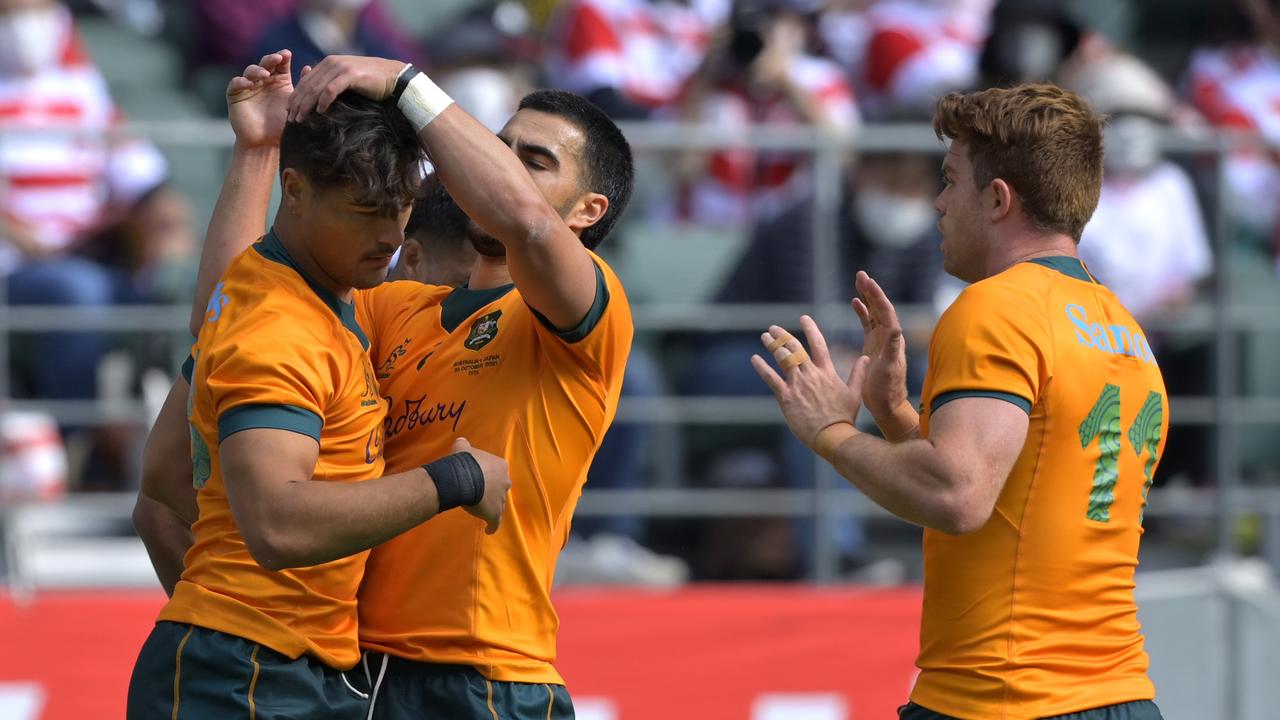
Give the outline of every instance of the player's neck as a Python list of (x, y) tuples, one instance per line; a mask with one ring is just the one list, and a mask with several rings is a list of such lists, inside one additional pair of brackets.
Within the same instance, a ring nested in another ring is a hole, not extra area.
[(306, 244), (290, 223), (277, 218), (272, 228), (292, 260), (310, 281), (333, 293), (344, 302), (351, 302), (353, 289), (332, 278), (315, 260)]
[(475, 290), (491, 289), (512, 283), (510, 272), (505, 258), (482, 256), (477, 257), (468, 282), (468, 288)]
[(1001, 246), (999, 250), (990, 255), (987, 265), (987, 277), (995, 275), (1017, 264), (1037, 258), (1062, 256), (1078, 258), (1078, 246), (1068, 235), (1055, 233), (1051, 235), (1024, 236)]

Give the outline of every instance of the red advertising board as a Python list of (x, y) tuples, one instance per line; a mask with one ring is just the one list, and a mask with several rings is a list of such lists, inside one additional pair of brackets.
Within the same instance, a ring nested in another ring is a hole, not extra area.
[[(720, 719), (767, 720), (857, 720), (891, 718), (908, 693), (913, 677), (919, 613), (919, 589), (707, 586), (670, 591), (570, 589), (556, 594), (562, 622), (558, 665), (574, 697), (580, 720)], [(9, 720), (61, 720), (122, 717), (131, 666), (164, 598), (156, 592), (42, 592), (30, 604), (19, 605), (0, 595), (0, 716)]]

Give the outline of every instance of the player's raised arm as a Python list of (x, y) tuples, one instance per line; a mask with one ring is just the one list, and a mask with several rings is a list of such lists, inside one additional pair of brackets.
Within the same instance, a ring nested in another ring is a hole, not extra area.
[(802, 321), (810, 351), (783, 329), (774, 325), (761, 339), (783, 370), (781, 377), (761, 356), (753, 356), (752, 364), (776, 396), (791, 431), (868, 497), (902, 519), (946, 533), (963, 534), (976, 531), (986, 523), (1021, 450), (1028, 428), (1027, 412), (1003, 400), (977, 397), (958, 399), (943, 406), (934, 414), (930, 437), (893, 444), (857, 431), (854, 426), (870, 358), (861, 356), (846, 382), (835, 373), (822, 333), (808, 316)]
[(243, 74), (232, 79), (227, 86), (228, 117), (236, 136), (230, 164), (209, 225), (202, 251), (189, 325), (192, 335), (198, 333), (217, 282), (233, 259), (263, 234), (273, 185), (279, 162), (279, 143), (285, 120), (288, 99), (293, 90), (290, 72), (291, 54), (288, 49), (262, 57), (258, 64), (248, 66)]
[[(189, 325), (192, 335), (198, 334), (217, 281), (233, 258), (262, 234), (279, 157), (279, 141), (288, 96), (292, 89), (289, 50), (268, 55), (229, 82), (227, 92), (229, 115), (236, 137), (231, 161), (203, 245)], [(185, 408), (189, 385), (184, 377), (177, 378), (148, 437), (143, 458), (141, 486), (132, 519), (163, 585), (170, 594), (181, 573), (183, 556), (193, 541), (190, 527), (197, 515), (192, 473), (188, 423)]]
[(340, 482), (312, 480), (320, 448), (314, 438), (287, 430), (256, 428), (233, 433), (219, 445), (229, 503), (247, 548), (262, 567), (272, 570), (314, 565), (345, 557), (375, 546), (453, 507), (461, 506), (486, 521), (490, 534), (497, 530), (510, 484), (505, 460), (472, 447), (461, 437), (453, 446), (454, 453), (424, 467), (363, 482)]
[(596, 298), (597, 284), (594, 262), (569, 223), (594, 224), (608, 212), (609, 200), (600, 193), (584, 193), (565, 220), (547, 202), (531, 174), (559, 171), (560, 164), (575, 161), (546, 147), (521, 143), (521, 138), (500, 139), (455, 104), (424, 75), (396, 60), (330, 55), (303, 78), (290, 101), (290, 118), (299, 118), (316, 109), (322, 113), (341, 92), (353, 90), (378, 101), (393, 97), (419, 132), (419, 138), (453, 199), (483, 230), (504, 245), (511, 276), (527, 303), (559, 329), (574, 328), (586, 317)]

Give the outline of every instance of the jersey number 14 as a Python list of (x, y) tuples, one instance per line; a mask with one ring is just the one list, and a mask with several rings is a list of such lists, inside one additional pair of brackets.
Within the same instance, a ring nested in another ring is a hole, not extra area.
[[(1115, 488), (1119, 476), (1118, 459), (1123, 446), (1120, 423), (1121, 406), (1119, 385), (1106, 384), (1098, 399), (1079, 428), (1081, 447), (1086, 449), (1097, 439), (1101, 452), (1095, 467), (1092, 489), (1086, 515), (1087, 519), (1100, 522), (1109, 522), (1111, 506), (1115, 498)], [(1162, 425), (1164, 410), (1164, 396), (1151, 390), (1127, 433), (1130, 446), (1141, 460), (1144, 451), (1150, 452), (1144, 467), (1145, 480), (1142, 492), (1142, 504), (1145, 508), (1162, 437)]]

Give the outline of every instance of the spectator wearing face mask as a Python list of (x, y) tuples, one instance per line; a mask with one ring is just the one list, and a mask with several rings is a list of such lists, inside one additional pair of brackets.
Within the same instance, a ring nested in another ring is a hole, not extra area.
[[(939, 273), (937, 218), (932, 202), (938, 190), (937, 164), (932, 156), (906, 153), (877, 153), (864, 156), (850, 174), (838, 219), (838, 280), (842, 299), (855, 296), (854, 277), (857, 270), (868, 270), (889, 293), (889, 288), (904, 298), (903, 304), (928, 303), (932, 299)], [(737, 303), (799, 303), (812, 301), (813, 244), (812, 205), (806, 202), (757, 227), (747, 249), (720, 290), (717, 301)]]
[(1172, 92), (1152, 70), (1131, 55), (1117, 53), (1088, 64), (1066, 80), (1101, 113), (1108, 115), (1103, 183), (1099, 205), (1080, 240), (1080, 254), (1089, 267), (1115, 293), (1140, 322), (1179, 311), (1195, 295), (1196, 285), (1212, 274), (1213, 262), (1202, 213), (1191, 178), (1180, 166), (1165, 158), (1160, 148), (1160, 135), (1168, 128), (1177, 107)]
[[(845, 255), (841, 277), (847, 297), (854, 297), (853, 276), (857, 270), (866, 270), (888, 293), (890, 289), (907, 304), (929, 304), (938, 285), (940, 263), (938, 217), (933, 202), (938, 190), (936, 157), (902, 152), (864, 155), (856, 169), (840, 234)], [(913, 343), (920, 348), (928, 343)]]
[[(937, 214), (932, 203), (939, 188), (936, 156), (886, 152), (862, 157), (846, 184), (837, 219), (836, 267), (829, 269), (837, 276), (840, 299), (855, 297), (854, 276), (859, 269), (872, 273), (887, 291), (902, 294), (904, 304), (931, 304), (941, 275)], [(814, 280), (814, 235), (812, 202), (805, 202), (757, 226), (745, 251), (716, 294), (717, 303), (811, 303)], [(783, 487), (810, 487), (815, 473), (811, 455), (784, 427), (774, 436), (751, 442), (752, 453), (743, 453), (745, 443), (734, 442), (711, 448), (708, 478), (756, 477)], [(701, 335), (688, 371), (677, 384), (683, 395), (738, 396), (768, 395), (768, 388), (751, 381), (756, 374), (744, 360), (759, 346), (759, 335), (722, 333), (709, 342)], [(854, 517), (837, 522), (835, 533), (846, 571), (868, 581), (884, 579), (885, 565), (868, 563), (863, 527)], [(861, 344), (852, 315), (849, 332), (832, 334), (828, 339), (836, 362), (850, 368)], [(794, 567), (804, 567), (812, 550), (810, 520), (791, 523)], [(909, 391), (919, 394), (925, 367), (924, 356), (908, 357)], [(927, 348), (927, 337), (909, 337), (907, 347)], [(744, 466), (730, 473), (713, 472), (724, 463)]]
[[(841, 299), (855, 297), (854, 276), (861, 269), (876, 277), (882, 288), (903, 298), (903, 305), (930, 305), (933, 301), (941, 280), (940, 237), (933, 202), (939, 189), (936, 157), (906, 153), (876, 153), (863, 156), (851, 173), (838, 217), (837, 280)], [(721, 302), (746, 303), (802, 303), (814, 301), (812, 205), (807, 202), (756, 228), (748, 249), (729, 276), (717, 298)], [(909, 361), (909, 390), (917, 393), (923, 380), (924, 356)], [(927, 347), (927, 330), (922, 337), (909, 338), (908, 347)]]
[(991, 29), (979, 58), (980, 85), (985, 86), (1009, 86), (1025, 82), (1045, 82), (1054, 80), (1060, 66), (1079, 50), (1086, 35), (1085, 29), (1071, 8), (1058, 0), (999, 0), (992, 14)]
[[(66, 6), (52, 0), (0, 0), (0, 274), (5, 275), (8, 303), (89, 308), (145, 300), (152, 295), (151, 282), (166, 264), (184, 262), (193, 248), (188, 205), (182, 197), (164, 187), (167, 163), (151, 144), (110, 134), (122, 120), (102, 77), (84, 51)], [(15, 353), (15, 391), (40, 399), (91, 399), (98, 396), (98, 368), (109, 347), (105, 333), (54, 331), (34, 335), (29, 346)], [(109, 442), (108, 456), (119, 457), (123, 449)], [(109, 246), (108, 236), (122, 241)]]
[(0, 272), (10, 273), (23, 266), (65, 255), (85, 235), (122, 215), (163, 181), (166, 169), (163, 157), (151, 146), (141, 142), (47, 134), (39, 131), (108, 131), (123, 119), (111, 100), (104, 79), (90, 61), (74, 31), (71, 15), (64, 6), (52, 0), (0, 0), (0, 130), (10, 134), (0, 149), (0, 179), (4, 184), (2, 206), (4, 223), (0, 232)]

